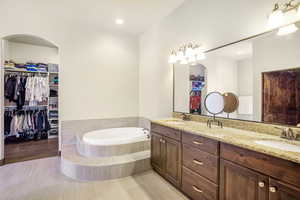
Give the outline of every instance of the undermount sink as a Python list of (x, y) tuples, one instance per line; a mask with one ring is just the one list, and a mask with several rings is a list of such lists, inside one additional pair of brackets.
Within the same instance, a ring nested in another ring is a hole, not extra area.
[(258, 144), (273, 148), (276, 148), (284, 151), (288, 151), (300, 153), (300, 146), (291, 144), (284, 142), (277, 141), (265, 140), (259, 140), (254, 142), (257, 144)]

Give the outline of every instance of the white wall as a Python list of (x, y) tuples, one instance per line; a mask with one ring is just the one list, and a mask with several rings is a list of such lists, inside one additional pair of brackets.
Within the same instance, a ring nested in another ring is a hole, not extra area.
[(58, 49), (49, 47), (33, 45), (12, 42), (8, 41), (7, 44), (7, 48), (5, 52), (5, 55), (6, 59), (11, 59), (15, 62), (21, 63), (25, 63), (29, 61), (35, 62), (48, 63), (52, 63), (59, 64), (59, 56)]
[(171, 50), (177, 48), (183, 43), (193, 41), (204, 44), (206, 49), (209, 49), (266, 31), (267, 15), (271, 10), (276, 0), (250, 0), (205, 1), (193, 0), (187, 0), (184, 4), (167, 17), (161, 22), (150, 28), (140, 38), (140, 115), (143, 116), (153, 118), (171, 116), (172, 110), (172, 75), (172, 68), (167, 62)]
[[(237, 61), (237, 82), (238, 90), (237, 95), (240, 96), (252, 96), (253, 99), (253, 62), (252, 58), (248, 58), (246, 59), (245, 59)], [(238, 113), (237, 119), (249, 120), (253, 120), (253, 115), (247, 115)], [(240, 102), (240, 106), (245, 106), (247, 105), (242, 105), (243, 102)]]
[[(24, 1), (11, 0), (7, 1), (1, 1), (0, 8), (0, 38), (14, 34), (25, 34), (34, 35), (43, 38), (52, 42), (59, 47), (60, 63), (60, 115), (62, 120), (98, 119), (103, 118), (108, 118), (134, 116), (138, 116), (138, 63), (139, 49), (137, 37), (103, 30), (98, 27), (86, 25), (79, 23), (66, 21), (63, 16), (55, 14), (55, 7), (44, 7), (42, 3), (38, 5), (34, 0)], [(3, 146), (0, 146), (0, 154), (3, 155)]]
[(190, 66), (188, 65), (175, 65), (174, 68), (174, 78), (175, 82), (174, 93), (174, 110), (180, 112), (189, 113), (190, 111)]

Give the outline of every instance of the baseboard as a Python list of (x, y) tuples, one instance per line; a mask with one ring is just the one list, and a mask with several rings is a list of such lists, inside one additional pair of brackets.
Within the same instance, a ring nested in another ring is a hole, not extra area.
[(0, 166), (3, 166), (5, 162), (4, 163), (4, 159), (3, 159), (1, 160), (0, 161)]

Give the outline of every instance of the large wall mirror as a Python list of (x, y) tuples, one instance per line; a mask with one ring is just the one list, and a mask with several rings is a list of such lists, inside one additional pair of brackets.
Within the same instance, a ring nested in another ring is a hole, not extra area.
[[(300, 126), (300, 30), (294, 33), (283, 35), (278, 35), (276, 31), (270, 32), (207, 52), (206, 59), (190, 65), (174, 64), (174, 111), (202, 115), (211, 115), (207, 110), (204, 104), (206, 96), (214, 91), (223, 94), (225, 102), (225, 110), (215, 116), (219, 117), (268, 123), (296, 126)], [(295, 24), (300, 28), (300, 22)]]

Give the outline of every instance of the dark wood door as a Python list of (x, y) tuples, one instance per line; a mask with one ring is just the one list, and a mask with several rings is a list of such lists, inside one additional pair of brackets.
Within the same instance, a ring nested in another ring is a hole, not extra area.
[(293, 125), (297, 125), (300, 121), (300, 70), (285, 70), (287, 71), (267, 72), (263, 73), (263, 81), (262, 108), (262, 121), (266, 122)]
[(300, 188), (284, 183), (281, 182), (273, 179), (270, 179), (270, 191), (269, 196), (270, 194), (270, 200), (300, 200)]
[(165, 150), (163, 150), (165, 153), (164, 161), (165, 163), (165, 177), (171, 182), (175, 185), (179, 187), (181, 184), (181, 143), (175, 140), (165, 137), (163, 138), (163, 142)]
[(163, 150), (163, 143), (162, 145), (163, 138), (161, 135), (151, 132), (151, 163), (155, 170), (156, 170), (160, 173), (163, 173), (163, 167), (164, 169), (163, 162), (164, 153)]
[(269, 190), (268, 183), (268, 177), (260, 174), (249, 169), (240, 166), (225, 160), (221, 159), (220, 164), (220, 200), (268, 200), (268, 194)]

